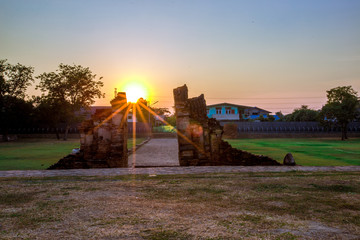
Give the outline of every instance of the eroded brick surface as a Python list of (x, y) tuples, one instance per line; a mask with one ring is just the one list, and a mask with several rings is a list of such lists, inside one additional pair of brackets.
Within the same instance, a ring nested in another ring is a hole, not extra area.
[(126, 113), (127, 107), (126, 93), (119, 93), (111, 102), (112, 109), (99, 110), (88, 120), (83, 121), (79, 128), (80, 136), (80, 152), (77, 154), (71, 154), (61, 159), (56, 163), (48, 168), (51, 169), (63, 169), (86, 168), (111, 168), (128, 167), (128, 163), (127, 142), (128, 134)]
[(206, 102), (203, 94), (198, 97), (188, 99), (188, 90), (186, 85), (173, 89), (175, 105), (177, 130), (179, 131), (178, 137), (179, 155), (179, 160), (180, 166), (207, 166), (230, 165), (243, 165), (247, 166), (256, 165), (280, 165), (278, 162), (266, 156), (261, 156), (253, 154), (233, 148), (226, 142), (222, 140), (223, 129), (217, 120), (208, 118), (206, 112)]

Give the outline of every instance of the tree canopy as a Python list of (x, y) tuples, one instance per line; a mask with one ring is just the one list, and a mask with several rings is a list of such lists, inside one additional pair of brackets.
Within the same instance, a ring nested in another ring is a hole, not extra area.
[(326, 125), (330, 125), (335, 124), (340, 126), (342, 130), (342, 140), (347, 139), (347, 128), (348, 124), (356, 118), (358, 114), (359, 102), (358, 96), (356, 91), (350, 86), (338, 86), (340, 87), (333, 88), (327, 91), (327, 103), (323, 107), (321, 111), (321, 120), (322, 124)]
[(15, 65), (8, 64), (6, 60), (0, 60), (0, 99), (6, 96), (10, 96), (18, 98), (24, 99), (26, 95), (26, 91), (27, 87), (31, 85), (32, 82), (34, 82), (33, 75), (32, 77), (34, 71), (33, 67), (28, 67), (18, 63)]
[(96, 78), (96, 74), (92, 74), (91, 69), (83, 67), (79, 65), (70, 65), (60, 64), (59, 68), (56, 72), (44, 73), (36, 77), (41, 80), (40, 81), (39, 85), (36, 87), (46, 94), (45, 96), (48, 98), (55, 99), (68, 103), (76, 109), (80, 109), (82, 107), (87, 107), (94, 103), (96, 98), (101, 98), (105, 96), (104, 95), (99, 88), (103, 87), (102, 77), (101, 76), (97, 82)]
[(0, 125), (1, 131), (3, 135), (3, 138), (6, 142), (8, 133), (8, 129), (12, 127), (21, 127), (25, 125), (29, 122), (29, 116), (32, 110), (32, 103), (25, 100), (27, 87), (28, 88), (34, 80), (33, 77), (33, 67), (25, 66), (19, 63), (15, 65), (7, 63), (7, 60), (0, 60)]
[[(41, 80), (37, 87), (39, 89), (43, 92), (42, 99), (46, 99), (46, 103), (53, 105), (53, 107), (49, 106), (48, 109), (58, 109), (53, 114), (57, 119), (62, 119), (66, 125), (66, 132), (64, 138), (66, 141), (67, 135), (67, 130), (71, 124), (77, 121), (79, 116), (75, 114), (78, 111), (89, 106), (95, 102), (95, 98), (101, 98), (105, 96), (100, 90), (103, 85), (102, 78), (96, 79), (96, 75), (92, 73), (90, 69), (77, 65), (70, 65), (60, 64), (59, 69), (54, 72), (44, 73), (36, 77)], [(55, 116), (60, 114), (62, 116)]]
[(319, 112), (315, 110), (311, 109), (306, 105), (302, 105), (300, 108), (296, 108), (292, 113), (285, 116), (286, 121), (293, 121), (304, 122), (313, 121), (317, 121), (318, 119)]

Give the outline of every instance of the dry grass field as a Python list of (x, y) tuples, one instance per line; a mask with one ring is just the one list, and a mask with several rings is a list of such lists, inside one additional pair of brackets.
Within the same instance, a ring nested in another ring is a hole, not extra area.
[(360, 183), (359, 172), (314, 173), (291, 172), (287, 173), (258, 173), (224, 174), (146, 176), (92, 177), (18, 178), (0, 178), (0, 239), (150, 239), (154, 240), (167, 239), (345, 239), (360, 239)]

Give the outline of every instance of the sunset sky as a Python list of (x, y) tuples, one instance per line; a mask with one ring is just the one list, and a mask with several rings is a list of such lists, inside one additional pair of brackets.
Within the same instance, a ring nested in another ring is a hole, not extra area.
[[(100, 1), (80, 0), (0, 0), (0, 59), (6, 59), (13, 64), (18, 62), (35, 67), (35, 75), (45, 72), (55, 71), (60, 63), (69, 64), (78, 64), (89, 68), (99, 76), (103, 76), (104, 88), (106, 99), (98, 100), (95, 105), (108, 105), (114, 94), (114, 87), (121, 91), (128, 82), (135, 81), (143, 82), (150, 89), (148, 98), (159, 107), (173, 107), (172, 89), (187, 83), (190, 97), (204, 93), (208, 104), (223, 102), (261, 107), (274, 113), (280, 110), (287, 114), (304, 103), (315, 109), (321, 108), (326, 100), (326, 90), (339, 86), (352, 85), (355, 90), (360, 92), (360, 0), (300, 0), (262, 0), (235, 1), (189, 0), (139, 1), (122, 0), (116, 1), (104, 0)], [(32, 89), (29, 94), (36, 94)]]

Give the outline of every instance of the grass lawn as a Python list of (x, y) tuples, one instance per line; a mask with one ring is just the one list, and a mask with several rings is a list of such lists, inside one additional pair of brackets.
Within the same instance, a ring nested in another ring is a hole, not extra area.
[(143, 239), (158, 240), (175, 239), (179, 240), (192, 239), (212, 240), (233, 239), (360, 239), (360, 183), (359, 172), (307, 173), (297, 172), (287, 173), (262, 173), (171, 175), (154, 176), (150, 175), (135, 175), (111, 177), (63, 177), (41, 178), (0, 178), (0, 239)]
[(153, 127), (153, 132), (167, 133), (171, 133), (175, 132), (175, 128), (173, 126), (169, 126), (165, 125), (167, 126), (161, 126)]
[[(66, 141), (50, 139), (23, 139), (18, 141), (12, 142), (0, 142), (0, 170), (30, 170), (45, 169), (56, 162), (63, 157), (69, 154), (73, 148), (80, 147), (80, 139), (70, 139)], [(133, 143), (132, 139), (128, 139), (128, 148), (131, 148)], [(145, 139), (143, 138), (139, 138), (135, 141), (139, 144)]]
[(265, 155), (269, 156), (282, 163), (284, 157), (287, 153), (291, 152), (293, 155), (297, 164), (307, 166), (335, 166), (356, 165), (360, 165), (360, 138), (343, 141), (336, 139), (327, 139), (301, 138), (295, 139), (291, 138), (287, 139), (280, 138), (278, 139), (235, 139), (227, 140), (233, 147), (256, 154)]

